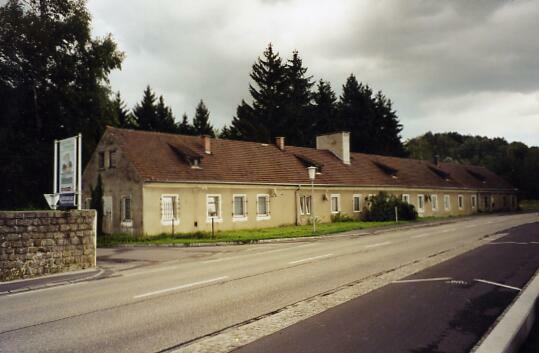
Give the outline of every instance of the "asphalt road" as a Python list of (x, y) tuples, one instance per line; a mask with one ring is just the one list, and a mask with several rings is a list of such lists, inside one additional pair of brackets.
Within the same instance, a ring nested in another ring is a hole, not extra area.
[(325, 352), (408, 352), (412, 353), (441, 352), (469, 352), (539, 268), (539, 222), (511, 229), (506, 236), (442, 263), (326, 311), (234, 351), (235, 353), (294, 352), (320, 353)]
[[(107, 276), (99, 279), (27, 292), (0, 295), (0, 352), (157, 352), (276, 310), (296, 302), (358, 280), (458, 246), (476, 242), (484, 236), (521, 224), (539, 220), (537, 213), (506, 216), (483, 216), (445, 225), (391, 232), (370, 236), (333, 238), (324, 240), (228, 247), (147, 249), (114, 249), (100, 252), (101, 265), (106, 270)], [(393, 321), (397, 322), (401, 319), (393, 314)], [(507, 246), (498, 245), (502, 251)]]

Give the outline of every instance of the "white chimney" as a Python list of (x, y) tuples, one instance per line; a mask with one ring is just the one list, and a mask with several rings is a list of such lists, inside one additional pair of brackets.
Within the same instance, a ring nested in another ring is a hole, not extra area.
[(316, 148), (322, 150), (329, 150), (336, 156), (344, 162), (342, 163), (349, 165), (350, 163), (350, 132), (338, 132), (334, 133), (321, 135), (316, 137)]
[(206, 154), (211, 154), (211, 139), (209, 135), (202, 135), (203, 142), (204, 148)]
[(275, 143), (278, 148), (282, 151), (284, 151), (285, 147), (285, 137), (276, 137), (275, 139)]

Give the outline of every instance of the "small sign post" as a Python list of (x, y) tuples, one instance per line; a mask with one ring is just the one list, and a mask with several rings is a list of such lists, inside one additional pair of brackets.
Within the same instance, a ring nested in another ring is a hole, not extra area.
[(54, 160), (53, 183), (53, 194), (46, 194), (44, 195), (52, 210), (58, 207), (65, 208), (73, 208), (82, 209), (82, 187), (81, 174), (82, 162), (81, 158), (82, 154), (82, 134), (61, 140), (54, 140)]

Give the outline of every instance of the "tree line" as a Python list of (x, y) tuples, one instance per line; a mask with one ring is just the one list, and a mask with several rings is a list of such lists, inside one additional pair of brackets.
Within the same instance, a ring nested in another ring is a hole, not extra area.
[[(248, 98), (241, 100), (230, 123), (219, 130), (212, 127), (209, 110), (202, 99), (197, 106), (192, 120), (184, 113), (178, 122), (162, 95), (158, 96), (149, 86), (144, 90), (141, 101), (129, 110), (118, 92), (112, 92), (108, 75), (114, 70), (120, 70), (125, 56), (110, 35), (98, 38), (91, 37), (91, 18), (84, 0), (8, 0), (0, 9), (0, 164), (0, 209), (39, 208), (46, 206), (42, 194), (52, 189), (53, 140), (83, 133), (83, 166), (88, 161), (107, 125), (135, 129), (195, 135), (206, 134), (217, 137), (270, 143), (278, 136), (285, 136), (288, 145), (313, 146), (316, 135), (342, 130), (351, 131), (351, 147), (353, 151), (406, 157), (409, 150), (413, 157), (428, 158), (429, 149), (418, 150), (413, 139), (405, 147), (401, 141), (402, 126), (391, 101), (382, 91), (376, 91), (367, 84), (359, 81), (353, 73), (347, 79), (338, 98), (328, 81), (313, 79), (298, 52), (294, 51), (289, 59), (282, 59), (270, 43), (251, 68)], [(494, 163), (502, 160), (500, 156), (490, 157), (488, 149), (482, 150), (483, 157), (470, 162), (482, 164), (504, 175), (509, 175), (514, 184), (528, 189), (529, 181), (521, 181), (520, 173), (525, 174), (523, 168), (533, 162), (537, 153), (536, 148), (527, 150), (520, 166), (509, 163), (512, 167), (499, 167)], [(457, 160), (468, 160), (452, 149), (445, 154)]]
[(539, 184), (536, 177), (539, 173), (539, 147), (530, 147), (520, 142), (508, 143), (504, 138), (491, 138), (479, 136), (463, 135), (455, 132), (443, 133), (435, 133), (429, 132), (425, 134), (407, 141), (406, 146), (411, 158), (424, 159), (430, 159), (437, 154), (443, 161), (485, 166), (490, 170), (503, 177), (519, 190), (524, 198), (539, 199)]

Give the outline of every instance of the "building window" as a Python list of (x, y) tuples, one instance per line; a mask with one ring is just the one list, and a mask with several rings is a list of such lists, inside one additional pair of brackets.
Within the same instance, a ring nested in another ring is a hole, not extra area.
[(221, 195), (217, 194), (211, 194), (207, 195), (207, 220), (208, 222), (215, 221), (220, 221), (222, 220), (221, 211)]
[(472, 208), (476, 208), (476, 195), (472, 195), (471, 198), (471, 206)]
[(161, 195), (161, 220), (164, 225), (174, 222), (175, 224), (179, 223), (178, 210), (178, 195)]
[(460, 210), (464, 209), (464, 200), (463, 195), (458, 195), (458, 207)]
[(511, 205), (512, 209), (516, 209), (516, 198), (513, 194), (511, 197)]
[(424, 205), (425, 201), (424, 196), (423, 194), (419, 194), (418, 197), (418, 212), (424, 212)]
[(361, 212), (361, 195), (359, 194), (354, 194), (353, 197), (353, 212)]
[(495, 209), (496, 205), (495, 204), (495, 197), (493, 194), (491, 197), (491, 208), (494, 209)]
[(503, 195), (502, 198), (502, 203), (504, 208), (508, 207), (507, 206), (507, 196)]
[(109, 154), (109, 168), (115, 168), (117, 166), (116, 155), (116, 151), (110, 151)]
[(341, 211), (340, 204), (340, 194), (332, 194), (330, 198), (331, 202), (331, 213), (338, 213)]
[(408, 203), (409, 205), (410, 201), (410, 195), (408, 194), (403, 194), (402, 197), (402, 201)]
[(303, 215), (310, 215), (311, 213), (311, 196), (300, 196), (300, 214)]
[(240, 195), (233, 195), (233, 220), (245, 220), (247, 219), (246, 204), (247, 204), (246, 195), (242, 194)]
[(431, 195), (431, 203), (432, 211), (437, 211), (438, 207), (437, 196), (438, 195), (435, 194)]
[(258, 194), (257, 197), (257, 220), (261, 220), (268, 219), (270, 218), (269, 201), (269, 195), (265, 194)]
[(124, 223), (131, 223), (132, 219), (131, 210), (131, 198), (127, 196), (121, 198), (121, 222)]
[(98, 155), (98, 168), (100, 169), (104, 169), (105, 167), (105, 153), (103, 152), (99, 152)]
[(488, 196), (484, 196), (484, 205), (485, 209), (488, 209), (489, 207), (488, 200)]
[(450, 200), (450, 195), (444, 195), (444, 209), (447, 211), (451, 209)]

